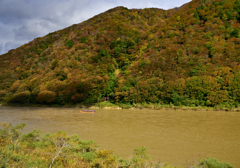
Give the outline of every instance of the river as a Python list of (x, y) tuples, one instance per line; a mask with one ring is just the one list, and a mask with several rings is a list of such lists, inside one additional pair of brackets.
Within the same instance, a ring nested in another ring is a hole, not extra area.
[(0, 122), (6, 121), (13, 124), (26, 123), (27, 125), (24, 132), (28, 132), (34, 129), (38, 129), (43, 130), (43, 133), (54, 133), (59, 130), (65, 131), (69, 134), (78, 134), (84, 140), (94, 140), (102, 148), (114, 151), (115, 154), (124, 158), (130, 158), (135, 148), (143, 146), (147, 147), (149, 153), (153, 161), (158, 161), (176, 166), (183, 166), (197, 158), (202, 157), (214, 157), (221, 161), (225, 161), (229, 162), (235, 167), (240, 167), (240, 113), (236, 112), (208, 111), (192, 111), (170, 110), (103, 110), (104, 109), (96, 110), (96, 114), (83, 114), (79, 112), (79, 109), (73, 108), (16, 107), (0, 107)]

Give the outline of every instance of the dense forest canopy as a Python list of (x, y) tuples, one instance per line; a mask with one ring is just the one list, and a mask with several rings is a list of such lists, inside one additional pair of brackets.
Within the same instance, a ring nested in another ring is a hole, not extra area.
[(139, 9), (129, 9), (122, 7), (111, 9), (86, 21), (49, 34), (41, 38), (37, 38), (29, 43), (0, 56), (0, 101), (7, 103), (57, 104), (63, 105), (68, 103), (77, 104), (89, 104), (104, 100), (104, 97), (109, 97), (112, 103), (156, 103), (192, 106), (214, 106), (222, 104), (228, 106), (240, 107), (240, 40), (239, 36), (240, 22), (240, 0), (194, 0), (178, 8), (164, 10), (155, 8)]

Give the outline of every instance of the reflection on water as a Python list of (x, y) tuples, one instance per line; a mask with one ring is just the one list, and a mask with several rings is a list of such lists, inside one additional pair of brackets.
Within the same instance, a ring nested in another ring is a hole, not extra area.
[(81, 114), (78, 109), (70, 108), (47, 108), (25, 107), (0, 107), (0, 122), (6, 121), (13, 124), (26, 123), (27, 125), (25, 132), (28, 132), (34, 129), (41, 129), (45, 133), (49, 132), (54, 133), (59, 130), (68, 132), (68, 134), (78, 134), (84, 140), (95, 140), (101, 148), (113, 150), (115, 154), (124, 157), (131, 157), (134, 148), (143, 146), (147, 147), (150, 155), (153, 160), (171, 164), (172, 165), (181, 166), (187, 163), (187, 160), (197, 156), (207, 156), (214, 157), (222, 161), (227, 161), (231, 163), (236, 167), (240, 167), (240, 113), (232, 112), (215, 112), (175, 111), (168, 110), (164, 111), (146, 110), (96, 110), (96, 114)]

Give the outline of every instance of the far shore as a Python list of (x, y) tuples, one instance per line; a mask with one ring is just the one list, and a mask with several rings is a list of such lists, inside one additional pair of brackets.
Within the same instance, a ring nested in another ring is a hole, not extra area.
[(80, 104), (74, 105), (70, 104), (62, 105), (50, 105), (30, 104), (0, 104), (0, 108), (1, 106), (12, 107), (60, 107), (71, 108), (88, 109), (92, 110), (103, 109), (107, 109), (105, 110), (111, 109), (120, 110), (125, 109), (134, 110), (138, 109), (143, 110), (173, 110), (200, 111), (219, 111), (236, 112), (240, 112), (240, 107), (234, 108), (230, 107), (218, 106), (213, 107), (199, 106), (192, 107), (188, 106), (175, 106), (172, 104), (149, 104), (145, 103), (141, 104), (132, 104), (134, 105), (126, 104), (114, 104), (107, 101), (104, 102), (96, 103), (92, 105), (84, 105)]

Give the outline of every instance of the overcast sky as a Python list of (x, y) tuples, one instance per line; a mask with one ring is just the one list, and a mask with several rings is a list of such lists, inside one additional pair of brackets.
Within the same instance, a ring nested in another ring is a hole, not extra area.
[(122, 0), (0, 0), (0, 54), (6, 53), (9, 49), (14, 49), (32, 40), (37, 37), (41, 37), (47, 34), (81, 22), (86, 20), (90, 18), (111, 8), (118, 6), (124, 6), (130, 9), (133, 8), (142, 8), (155, 7), (164, 9), (168, 9), (180, 6), (190, 1), (190, 0)]

